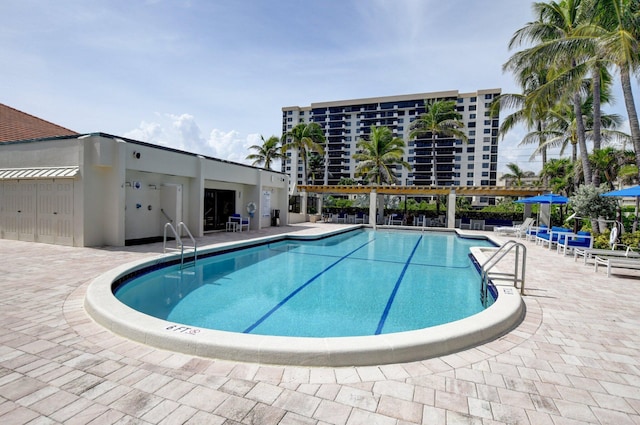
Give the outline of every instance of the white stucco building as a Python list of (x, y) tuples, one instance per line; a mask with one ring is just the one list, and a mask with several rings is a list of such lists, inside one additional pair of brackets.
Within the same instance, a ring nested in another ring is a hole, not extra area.
[(116, 246), (162, 239), (165, 222), (184, 222), (194, 236), (202, 236), (205, 232), (224, 230), (229, 214), (238, 213), (248, 217), (247, 204), (255, 204), (256, 210), (250, 221), (250, 230), (271, 226), (273, 209), (282, 211), (281, 224), (287, 224), (288, 178), (286, 174), (226, 161), (101, 133), (94, 133), (25, 140), (0, 142), (0, 238), (79, 246)]

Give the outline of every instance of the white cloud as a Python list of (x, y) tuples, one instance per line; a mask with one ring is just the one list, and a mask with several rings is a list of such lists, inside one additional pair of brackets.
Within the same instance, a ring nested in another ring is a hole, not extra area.
[(215, 128), (210, 131), (207, 138), (193, 115), (187, 113), (177, 114), (156, 114), (156, 122), (141, 121), (139, 127), (125, 133), (125, 137), (149, 143), (161, 145), (177, 149), (240, 163), (251, 163), (245, 159), (250, 152), (249, 147), (253, 145), (261, 145), (260, 134), (254, 133), (244, 135), (236, 130), (224, 130)]

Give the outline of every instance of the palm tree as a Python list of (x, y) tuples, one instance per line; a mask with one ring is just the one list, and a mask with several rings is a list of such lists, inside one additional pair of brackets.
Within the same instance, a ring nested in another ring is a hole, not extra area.
[(634, 164), (635, 160), (635, 154), (630, 159), (628, 153), (622, 150), (618, 150), (612, 147), (608, 147), (593, 152), (590, 157), (595, 171), (602, 175), (602, 180), (609, 185), (610, 190), (615, 190), (614, 182), (618, 179), (620, 171), (624, 165)]
[(608, 61), (616, 67), (620, 74), (620, 79), (626, 108), (629, 120), (631, 136), (636, 156), (636, 163), (640, 169), (640, 125), (632, 91), (631, 80), (631, 75), (640, 69), (640, 3), (636, 0), (600, 0), (595, 3), (596, 17), (595, 21), (599, 30), (593, 33), (598, 39), (600, 48), (603, 53), (603, 59)]
[[(542, 160), (542, 165), (546, 164), (547, 160), (547, 152), (545, 134), (546, 123), (553, 100), (537, 98), (535, 103), (528, 95), (547, 83), (547, 76), (549, 72), (548, 68), (534, 69), (528, 67), (518, 69), (514, 69), (516, 79), (523, 90), (523, 94), (513, 94), (507, 93), (497, 96), (492, 103), (491, 110), (492, 114), (496, 115), (501, 108), (517, 109), (502, 120), (499, 131), (502, 138), (517, 125), (523, 123), (527, 129), (534, 129), (541, 137), (535, 142), (539, 148), (535, 151), (536, 155), (540, 152)], [(506, 71), (508, 63), (502, 68)]]
[(531, 171), (525, 171), (520, 168), (516, 163), (508, 163), (507, 167), (510, 171), (510, 173), (506, 173), (500, 178), (503, 180), (510, 180), (513, 186), (519, 187), (523, 186), (523, 179), (526, 178), (534, 177), (535, 173)]
[(355, 176), (363, 176), (370, 182), (374, 182), (379, 185), (385, 183), (396, 183), (398, 179), (395, 175), (394, 170), (398, 164), (410, 170), (412, 166), (403, 159), (405, 144), (401, 138), (395, 137), (388, 127), (378, 127), (372, 126), (368, 139), (361, 138), (357, 143), (358, 152), (351, 156), (358, 161), (355, 172)]
[(568, 158), (561, 158), (559, 159), (550, 159), (543, 167), (540, 173), (540, 177), (547, 181), (547, 186), (550, 187), (553, 193), (563, 193), (567, 195), (573, 192), (573, 185), (570, 183), (573, 179), (573, 162)]
[(438, 186), (437, 173), (437, 165), (436, 144), (437, 136), (454, 137), (465, 142), (469, 139), (461, 129), (465, 126), (461, 120), (462, 116), (456, 111), (456, 102), (443, 100), (437, 101), (429, 101), (425, 100), (425, 113), (419, 116), (411, 125), (410, 138), (425, 137), (431, 136), (432, 156), (432, 186)]
[(280, 141), (278, 137), (272, 136), (266, 140), (261, 134), (262, 145), (253, 145), (248, 148), (256, 151), (256, 153), (247, 155), (246, 160), (253, 160), (252, 166), (259, 166), (264, 165), (264, 169), (271, 169), (271, 165), (274, 160), (279, 159), (283, 157), (279, 145)]
[(309, 152), (315, 152), (320, 155), (324, 155), (324, 150), (323, 145), (325, 141), (325, 136), (323, 131), (319, 124), (315, 123), (300, 123), (283, 135), (283, 142), (281, 150), (283, 154), (288, 150), (297, 150), (298, 154), (298, 158), (302, 159), (303, 167), (302, 173), (303, 179), (303, 184), (307, 185), (307, 172), (308, 156)]
[(563, 0), (558, 3), (554, 1), (547, 3), (533, 3), (534, 12), (540, 17), (537, 21), (529, 23), (515, 33), (510, 43), (510, 48), (525, 41), (530, 41), (538, 44), (513, 55), (506, 64), (507, 68), (518, 69), (529, 67), (535, 68), (553, 64), (552, 75), (547, 83), (530, 94), (531, 101), (535, 102), (538, 97), (545, 99), (554, 98), (558, 100), (567, 99), (571, 101), (576, 119), (576, 133), (584, 175), (584, 179), (587, 184), (591, 183), (592, 174), (589, 165), (583, 116), (581, 109), (581, 93), (584, 89), (582, 81), (593, 65), (586, 58), (593, 58), (596, 51), (596, 44), (591, 37), (578, 37), (580, 27), (588, 23), (590, 18), (588, 8), (583, 6), (582, 0)]
[(324, 172), (324, 160), (322, 156), (316, 152), (310, 152), (308, 156), (308, 165), (309, 169), (308, 172), (311, 179), (311, 183), (315, 185), (316, 181), (319, 176), (323, 176)]

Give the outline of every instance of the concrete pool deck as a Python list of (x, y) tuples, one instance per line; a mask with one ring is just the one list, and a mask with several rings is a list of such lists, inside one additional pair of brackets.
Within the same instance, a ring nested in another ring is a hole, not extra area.
[[(634, 291), (640, 282), (640, 270), (614, 269), (613, 277), (536, 245), (525, 241), (528, 253), (525, 295), (526, 315), (523, 322), (507, 334), (491, 342), (447, 356), (407, 363), (358, 367), (306, 367), (276, 366), (209, 359), (156, 349), (119, 337), (94, 322), (82, 308), (87, 285), (99, 274), (127, 262), (156, 256), (162, 252), (162, 244), (100, 249), (80, 248), (0, 240), (0, 318), (0, 423), (137, 424), (398, 424), (578, 424), (591, 423), (640, 424), (640, 303)], [(340, 225), (327, 223), (306, 224), (238, 233), (215, 233), (199, 240), (199, 246), (282, 233), (313, 234)], [(509, 240), (492, 234), (496, 240)]]

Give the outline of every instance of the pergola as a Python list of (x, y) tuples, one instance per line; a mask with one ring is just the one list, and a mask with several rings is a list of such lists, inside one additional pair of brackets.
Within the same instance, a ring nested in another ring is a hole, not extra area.
[(310, 193), (323, 194), (340, 194), (344, 195), (369, 194), (370, 198), (369, 219), (371, 224), (376, 224), (377, 198), (384, 195), (429, 196), (444, 195), (448, 196), (447, 223), (449, 228), (454, 228), (456, 196), (500, 196), (525, 197), (538, 195), (550, 191), (545, 187), (522, 187), (484, 186), (480, 187), (472, 186), (452, 186), (444, 187), (422, 186), (373, 185), (369, 186), (355, 185), (351, 186), (345, 185), (300, 185), (296, 188), (302, 195), (302, 204), (301, 213), (306, 215), (307, 209), (306, 195)]

